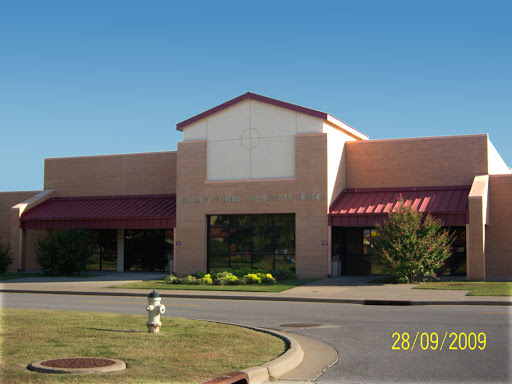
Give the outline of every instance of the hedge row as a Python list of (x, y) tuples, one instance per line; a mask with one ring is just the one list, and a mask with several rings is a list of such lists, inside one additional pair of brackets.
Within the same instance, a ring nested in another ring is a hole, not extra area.
[(190, 275), (183, 277), (178, 277), (174, 275), (171, 275), (165, 278), (165, 283), (168, 284), (219, 285), (240, 285), (263, 284), (274, 284), (278, 280), (283, 280), (295, 278), (295, 274), (287, 269), (276, 270), (274, 274), (276, 277), (264, 270), (256, 270), (248, 268), (243, 268), (236, 270), (229, 270), (217, 273), (212, 276), (211, 274), (203, 274), (199, 272), (194, 275)]

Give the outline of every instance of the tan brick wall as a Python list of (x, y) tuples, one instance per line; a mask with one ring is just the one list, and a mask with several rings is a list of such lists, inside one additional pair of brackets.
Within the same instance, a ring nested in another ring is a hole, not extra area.
[(363, 141), (347, 142), (345, 146), (346, 150), (346, 188), (374, 188), (416, 186), (430, 186), (471, 185), (476, 174), (488, 174), (487, 153), (487, 135), (469, 135), (463, 136)]
[[(14, 262), (10, 267), (10, 271), (16, 271), (18, 267), (18, 257), (19, 237), (20, 236), (14, 238), (15, 244), (13, 244), (12, 231), (13, 230), (19, 235), (19, 219), (14, 220), (11, 216), (12, 207), (26, 200), (40, 192), (41, 191), (19, 191), (17, 192), (4, 192), (0, 193), (0, 242), (3, 244), (9, 244), (12, 252), (12, 258)], [(13, 222), (15, 223), (13, 228)]]
[[(36, 257), (31, 239), (34, 239), (35, 232), (30, 230), (20, 230), (20, 217), (22, 213), (36, 206), (49, 199), (53, 196), (54, 192), (53, 190), (46, 190), (29, 197), (15, 205), (11, 208), (10, 219), (10, 241), (14, 262), (10, 270), (18, 270), (25, 271), (27, 264), (34, 265)], [(20, 260), (20, 242), (23, 250)], [(27, 249), (27, 239), (29, 239), (29, 246)]]
[[(296, 201), (296, 243), (297, 275), (301, 277), (326, 277), (330, 270), (330, 261), (328, 257), (329, 242), (328, 235), (328, 200)], [(296, 140), (296, 190), (327, 195), (327, 171), (327, 134), (321, 135), (297, 135)], [(324, 240), (328, 245), (322, 245)]]
[(16, 192), (0, 192), (0, 240), (3, 244), (10, 243), (11, 233), (11, 208), (17, 204), (22, 202), (27, 199), (35, 195), (41, 191), (20, 191)]
[(502, 279), (500, 278), (512, 279), (512, 179), (512, 175), (491, 175), (489, 183), (489, 224), (486, 228), (486, 279)]
[(45, 230), (26, 230), (25, 234), (24, 243), (24, 254), (22, 266), (22, 270), (26, 271), (39, 270), (42, 269), (37, 262), (36, 247), (37, 241), (45, 237), (49, 233)]
[(64, 196), (126, 195), (149, 194), (169, 194), (176, 193), (176, 160), (177, 152), (163, 152), (98, 156), (66, 158), (45, 159), (45, 178), (44, 183), (45, 189), (55, 189), (55, 197)]
[[(289, 179), (268, 179), (244, 181), (206, 181), (206, 142), (202, 141), (183, 142), (178, 144), (177, 173), (177, 224), (175, 240), (182, 243), (175, 247), (175, 269), (177, 274), (182, 275), (199, 271), (206, 271), (207, 264), (206, 237), (206, 215), (233, 214), (296, 213), (296, 254), (298, 275), (304, 277), (325, 277), (328, 272), (328, 246), (322, 245), (322, 241), (327, 241), (327, 158), (326, 154), (327, 144), (326, 134), (316, 134), (296, 135), (296, 177)], [(208, 200), (202, 203), (180, 203), (179, 198), (207, 196)], [(297, 200), (298, 193), (319, 194), (324, 196), (322, 200)], [(276, 196), (276, 200), (266, 201), (247, 201), (247, 196), (261, 196), (264, 195)], [(240, 201), (232, 202), (216, 202), (213, 197), (234, 196), (240, 196)], [(291, 201), (283, 196), (292, 195)]]
[[(175, 270), (178, 275), (184, 275), (194, 273), (198, 271), (206, 272), (206, 225), (203, 208), (200, 204), (177, 204), (177, 219), (175, 237), (175, 245), (174, 266)], [(196, 141), (194, 142), (182, 142), (178, 143), (177, 161), (177, 197), (199, 196), (203, 196), (204, 182), (206, 178), (206, 141)]]

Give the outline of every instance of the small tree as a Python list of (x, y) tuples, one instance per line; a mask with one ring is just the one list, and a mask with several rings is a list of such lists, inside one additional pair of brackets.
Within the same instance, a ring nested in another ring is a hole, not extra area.
[(14, 262), (13, 261), (11, 257), (11, 253), (9, 244), (2, 244), (0, 241), (0, 275), (1, 275), (5, 274), (10, 265)]
[(384, 269), (392, 275), (396, 280), (404, 282), (411, 283), (417, 278), (430, 277), (437, 277), (436, 272), (444, 263), (451, 253), (451, 244), (453, 240), (446, 229), (443, 229), (442, 220), (434, 219), (430, 214), (424, 215), (410, 207), (406, 207), (404, 199), (400, 198), (400, 206), (396, 212), (391, 212), (386, 220), (381, 224), (376, 224), (376, 235), (372, 239), (372, 243), (377, 260), (383, 265)]
[(90, 238), (89, 233), (84, 230), (53, 230), (48, 236), (37, 241), (36, 252), (38, 263), (46, 273), (53, 275), (60, 275), (58, 274), (68, 275), (85, 271), (87, 263), (94, 253), (94, 245)]

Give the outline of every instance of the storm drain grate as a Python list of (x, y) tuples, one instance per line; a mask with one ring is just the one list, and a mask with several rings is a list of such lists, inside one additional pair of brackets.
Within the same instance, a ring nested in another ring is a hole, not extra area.
[(281, 324), (281, 327), (288, 327), (303, 328), (316, 327), (321, 326), (321, 324), (307, 323), (289, 323), (287, 324)]

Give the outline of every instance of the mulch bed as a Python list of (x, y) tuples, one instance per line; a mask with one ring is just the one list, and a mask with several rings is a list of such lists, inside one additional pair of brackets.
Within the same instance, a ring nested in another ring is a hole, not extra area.
[(61, 359), (47, 360), (40, 364), (47, 367), (56, 368), (65, 368), (69, 369), (88, 368), (93, 368), (109, 366), (114, 365), (116, 362), (112, 360), (101, 358), (65, 358)]

